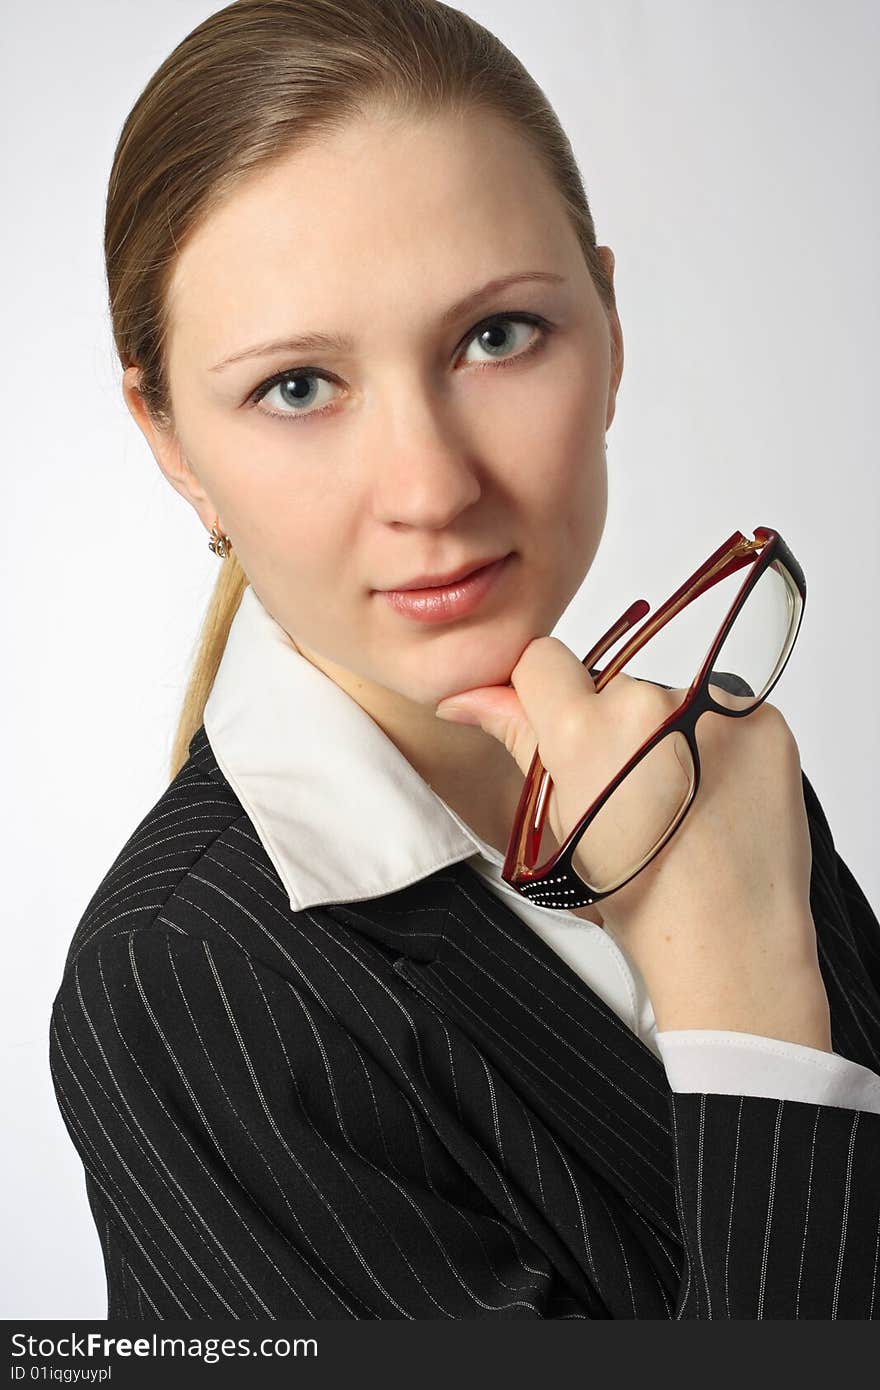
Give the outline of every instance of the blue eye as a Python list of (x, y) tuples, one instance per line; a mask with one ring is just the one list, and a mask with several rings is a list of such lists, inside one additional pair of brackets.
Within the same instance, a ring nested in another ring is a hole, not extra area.
[[(274, 376), (260, 386), (251, 399), (255, 404), (263, 399), (272, 390), (279, 390), (279, 400), (288, 404), (295, 402), (297, 407), (292, 413), (293, 417), (304, 414), (304, 407), (313, 405), (317, 392), (313, 389), (307, 389), (312, 381), (322, 381), (330, 385), (330, 378), (318, 369), (301, 368), (287, 370)], [(290, 418), (289, 412), (263, 411), (263, 413), (279, 418)], [(311, 411), (310, 414), (323, 413), (320, 411)]]
[[(261, 413), (277, 419), (295, 420), (324, 414), (330, 406), (325, 404), (318, 409), (306, 409), (314, 404), (319, 391), (310, 388), (310, 382), (323, 382), (331, 386), (335, 379), (319, 368), (299, 367), (286, 369), (276, 374), (258, 386), (249, 399), (255, 406), (277, 388), (280, 401), (293, 405), (295, 409), (281, 411), (261, 409)], [(502, 367), (512, 365), (542, 347), (553, 330), (553, 326), (540, 316), (527, 313), (495, 314), (477, 325), (468, 336), (466, 344), (482, 337), (505, 335), (504, 325), (526, 324), (539, 330), (529, 345), (519, 352), (480, 363), (479, 367)], [(501, 344), (492, 343), (481, 345), (483, 351), (497, 351), (503, 347), (503, 340)]]

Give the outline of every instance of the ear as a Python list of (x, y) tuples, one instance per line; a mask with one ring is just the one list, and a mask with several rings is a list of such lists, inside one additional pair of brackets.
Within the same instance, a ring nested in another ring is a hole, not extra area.
[(202, 484), (187, 462), (179, 438), (173, 428), (160, 426), (150, 414), (140, 390), (140, 368), (131, 365), (123, 374), (123, 394), (126, 405), (145, 438), (162, 472), (168, 481), (194, 508), (209, 532), (216, 521), (222, 532), (223, 528), (217, 514), (217, 510)]
[[(616, 397), (622, 376), (624, 361), (624, 350), (622, 328), (616, 307), (611, 311), (607, 311), (607, 316), (611, 341), (611, 367), (608, 408), (606, 420), (606, 430), (610, 427), (616, 410)], [(607, 246), (598, 246), (596, 250), (605, 267), (609, 277), (613, 281), (615, 265), (615, 257), (612, 249)]]

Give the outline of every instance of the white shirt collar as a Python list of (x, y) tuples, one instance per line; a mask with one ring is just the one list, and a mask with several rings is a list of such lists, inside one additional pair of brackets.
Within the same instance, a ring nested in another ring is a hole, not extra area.
[(292, 909), (372, 898), (403, 888), (450, 864), (478, 854), (498, 866), (504, 857), (475, 834), (423, 779), (374, 720), (339, 686), (298, 652), (285, 630), (272, 618), (249, 584), (234, 618), (204, 714), (205, 731), (218, 764), (248, 814), (287, 891)]

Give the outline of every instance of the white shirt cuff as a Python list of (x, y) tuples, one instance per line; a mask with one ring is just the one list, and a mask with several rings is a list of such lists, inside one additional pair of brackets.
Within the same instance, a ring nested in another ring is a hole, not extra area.
[(806, 1046), (750, 1033), (721, 1030), (681, 1029), (656, 1032), (656, 1040), (672, 1091), (771, 1097), (880, 1113), (880, 1074), (837, 1054)]

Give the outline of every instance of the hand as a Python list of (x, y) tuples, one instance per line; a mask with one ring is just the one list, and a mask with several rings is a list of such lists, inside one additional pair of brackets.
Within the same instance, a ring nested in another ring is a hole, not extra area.
[[(701, 786), (681, 826), (642, 873), (600, 903), (604, 924), (645, 977), (658, 1028), (720, 1028), (778, 1037), (831, 1051), (829, 1007), (819, 968), (809, 896), (812, 856), (797, 744), (779, 709), (766, 701), (747, 718), (735, 720), (709, 711), (696, 726), (701, 758)], [(553, 637), (539, 637), (529, 643), (511, 674), (511, 685), (476, 688), (439, 702), (438, 717), (452, 704), (504, 745), (525, 775), (537, 750), (553, 781), (547, 819), (559, 844), (632, 753), (682, 701), (685, 694), (618, 673), (598, 695), (589, 672), (565, 644)], [(671, 740), (650, 767), (658, 797), (668, 796), (671, 778), (683, 776)], [(625, 825), (603, 830), (606, 846), (612, 833), (615, 857), (623, 851), (622, 838), (634, 834), (640, 806), (634, 801)], [(718, 701), (735, 707), (743, 701), (715, 686)], [(603, 854), (598, 830), (591, 838), (591, 856)], [(641, 799), (650, 788), (642, 776), (638, 790)]]

